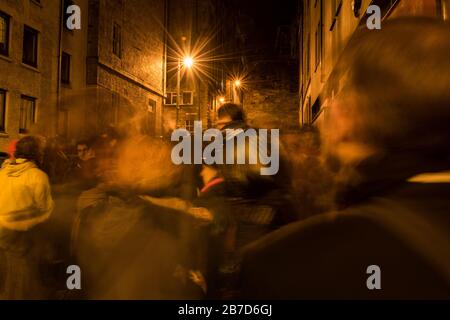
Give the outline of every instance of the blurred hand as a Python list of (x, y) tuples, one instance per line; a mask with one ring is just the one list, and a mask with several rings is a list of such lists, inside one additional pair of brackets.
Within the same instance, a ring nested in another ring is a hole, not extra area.
[(211, 212), (207, 209), (202, 207), (193, 207), (188, 210), (189, 213), (196, 218), (202, 220), (206, 222), (212, 222), (213, 220), (213, 216)]

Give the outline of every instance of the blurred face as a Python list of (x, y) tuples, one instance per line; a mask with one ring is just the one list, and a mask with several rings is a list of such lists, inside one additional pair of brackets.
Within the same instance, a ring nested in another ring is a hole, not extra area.
[(377, 151), (370, 145), (363, 142), (367, 119), (367, 115), (363, 113), (362, 103), (364, 105), (364, 99), (352, 93), (344, 93), (336, 99), (329, 110), (330, 114), (328, 118), (331, 122), (324, 125), (323, 130), (321, 130), (322, 139), (327, 150), (330, 154), (338, 158), (342, 164), (353, 165), (358, 163), (375, 153)]
[(202, 166), (202, 171), (201, 169), (200, 175), (202, 179), (204, 185), (205, 185), (215, 178), (217, 176), (218, 172), (218, 171), (208, 166)]
[(228, 124), (232, 122), (232, 120), (230, 116), (226, 115), (218, 119), (218, 121), (216, 123), (216, 128), (220, 130), (221, 130)]
[(91, 158), (92, 156), (92, 150), (86, 145), (82, 144), (77, 146), (77, 153), (80, 160), (85, 161)]

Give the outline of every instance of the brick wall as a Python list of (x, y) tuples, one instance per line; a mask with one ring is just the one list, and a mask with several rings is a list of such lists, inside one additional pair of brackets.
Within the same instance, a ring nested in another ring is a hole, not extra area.
[(244, 104), (244, 108), (248, 123), (255, 127), (264, 128), (277, 128), (283, 130), (290, 130), (298, 127), (298, 94), (285, 89), (281, 89), (265, 88), (259, 88), (251, 89), (245, 93)]
[[(36, 98), (36, 123), (30, 129), (30, 133), (53, 135), (56, 129), (56, 91), (58, 44), (59, 16), (59, 7), (58, 2), (45, 2), (44, 6), (31, 1), (25, 1), (1, 0), (0, 5), (0, 10), (10, 16), (9, 56), (0, 56), (0, 88), (7, 91), (6, 114), (6, 131), (0, 134), (0, 150), (6, 150), (11, 140), (20, 138), (19, 129), (19, 117), (21, 101), (21, 94)], [(33, 28), (39, 32), (38, 39), (38, 64), (37, 68), (30, 67), (22, 63), (23, 40), (24, 24)]]

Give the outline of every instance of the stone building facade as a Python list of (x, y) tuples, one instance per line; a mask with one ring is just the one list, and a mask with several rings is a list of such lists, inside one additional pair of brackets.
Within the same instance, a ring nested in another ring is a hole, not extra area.
[[(224, 15), (224, 0), (168, 0), (167, 27), (170, 36), (167, 42), (167, 77), (166, 96), (163, 117), (166, 134), (177, 127), (186, 128), (192, 131), (194, 121), (201, 120), (204, 128), (213, 126), (215, 109), (224, 84), (224, 76), (223, 65), (220, 61), (220, 56), (223, 51), (223, 43), (224, 31), (221, 25), (221, 20), (217, 18)], [(178, 60), (181, 60), (180, 79), (180, 103), (178, 113), (176, 104), (177, 94), (177, 80)], [(194, 60), (192, 67), (188, 68), (183, 63), (184, 57), (190, 57)]]
[[(96, 87), (96, 103), (88, 103), (85, 121), (97, 127), (113, 126), (122, 127), (126, 131), (134, 131), (145, 134), (154, 135), (161, 135), (161, 124), (164, 89), (165, 59), (164, 46), (165, 1), (155, 0), (89, 0), (89, 7), (87, 49), (87, 65), (86, 76), (88, 88)], [(92, 107), (97, 109), (96, 118), (92, 117)]]
[(5, 0), (0, 2), (0, 44), (2, 48), (0, 55), (0, 151), (5, 150), (12, 139), (17, 139), (28, 133), (39, 133), (53, 136), (56, 132), (56, 98), (58, 71), (58, 51), (59, 15), (60, 9), (58, 3), (46, 4), (36, 1), (25, 1)]
[(377, 0), (362, 0), (358, 1), (346, 0), (301, 0), (299, 4), (299, 31), (298, 35), (300, 46), (300, 81), (299, 88), (300, 96), (299, 121), (301, 125), (315, 124), (320, 126), (327, 114), (328, 109), (332, 101), (339, 93), (339, 79), (332, 77), (335, 66), (339, 58), (345, 54), (345, 48), (356, 29), (366, 23), (367, 16), (366, 12), (369, 5), (377, 5), (381, 8), (382, 19), (389, 19), (401, 16), (427, 16), (439, 19), (448, 19), (450, 6), (448, 0), (395, 0), (391, 1)]
[[(57, 135), (64, 136), (71, 141), (101, 133), (106, 127), (114, 126), (124, 130), (154, 135), (162, 135), (162, 110), (165, 88), (166, 52), (165, 47), (166, 0), (1, 0), (0, 5), (0, 151), (5, 150), (11, 141), (27, 134), (36, 134), (52, 137)], [(81, 13), (81, 29), (70, 30), (64, 26), (68, 16), (64, 14), (69, 5), (78, 5)]]

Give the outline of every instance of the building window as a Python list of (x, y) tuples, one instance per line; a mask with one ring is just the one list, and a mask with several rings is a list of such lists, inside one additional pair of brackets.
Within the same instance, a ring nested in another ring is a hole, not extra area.
[(194, 132), (194, 123), (196, 120), (197, 114), (195, 113), (186, 113), (185, 124), (185, 129), (192, 133)]
[(322, 11), (322, 1), (320, 1), (319, 8), (320, 12), (319, 13), (319, 20), (316, 31), (315, 36), (315, 71), (316, 71), (322, 60), (322, 56), (323, 38), (322, 33), (323, 35), (322, 28)]
[[(183, 91), (181, 94), (181, 98), (180, 105), (193, 105), (193, 92), (191, 91)], [(165, 102), (166, 105), (176, 105), (177, 103), (177, 94), (174, 92), (168, 92), (167, 95)]]
[(0, 54), (6, 56), (10, 55), (9, 54), (9, 35), (10, 21), (10, 17), (5, 13), (0, 11)]
[(311, 108), (311, 123), (315, 121), (317, 118), (321, 110), (321, 100), (319, 96), (314, 103), (310, 108)]
[(152, 113), (156, 111), (156, 101), (152, 99), (149, 99), (148, 107), (148, 111)]
[(70, 55), (65, 52), (62, 53), (61, 64), (61, 82), (65, 84), (69, 84), (70, 82), (71, 61), (71, 55)]
[(22, 62), (28, 65), (35, 67), (37, 67), (37, 62), (38, 40), (38, 31), (30, 27), (26, 26), (24, 26), (23, 49), (23, 57)]
[(191, 91), (184, 91), (182, 94), (182, 104), (185, 105), (193, 105), (193, 92)]
[(36, 122), (36, 99), (32, 97), (22, 95), (21, 97), (20, 114), (19, 133), (28, 133), (31, 126), (32, 125)]
[(167, 95), (166, 99), (165, 100), (165, 104), (168, 105), (176, 105), (176, 101), (177, 97), (176, 93), (172, 92), (168, 92)]
[(6, 90), (0, 89), (0, 132), (5, 132), (6, 130)]
[(113, 30), (113, 52), (117, 57), (121, 58), (122, 54), (122, 41), (121, 26), (116, 23), (114, 23)]

